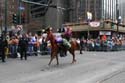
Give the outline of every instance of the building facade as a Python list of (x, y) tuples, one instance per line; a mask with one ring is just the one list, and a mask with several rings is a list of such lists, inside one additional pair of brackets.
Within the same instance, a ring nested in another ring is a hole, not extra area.
[[(47, 4), (54, 5), (60, 7), (67, 9), (66, 10), (58, 9), (58, 8), (42, 6), (34, 4), (30, 4), (29, 9), (30, 7), (29, 14), (29, 21), (28, 28), (30, 28), (32, 30), (40, 30), (45, 28), (49, 26), (52, 26), (54, 29), (55, 30), (62, 27), (62, 24), (69, 23), (83, 22), (87, 22), (87, 12), (91, 12), (92, 14), (92, 20), (95, 21), (107, 20), (108, 19), (115, 21), (116, 19), (116, 0), (31, 0), (31, 1), (43, 4)], [(70, 8), (73, 10), (67, 10), (70, 9)]]
[[(118, 35), (118, 33), (122, 35), (123, 34), (125, 33), (124, 26), (119, 24), (120, 25), (117, 25), (117, 22), (120, 21), (119, 18), (121, 15), (121, 18), (125, 16), (123, 14), (122, 12), (124, 8), (119, 4), (120, 2), (120, 0), (73, 0), (69, 3), (73, 4), (71, 5), (74, 9), (74, 11), (70, 12), (70, 16), (73, 16), (70, 19), (71, 23), (67, 23), (66, 25), (71, 26), (74, 33), (74, 36), (81, 37), (79, 36), (84, 36), (86, 38), (93, 37), (91, 38), (96, 38), (101, 35), (103, 35), (99, 33), (106, 33), (110, 38), (113, 35)], [(90, 12), (92, 15), (92, 17), (91, 22), (89, 23), (88, 20), (87, 12)], [(100, 23), (100, 26), (96, 27), (91, 26), (91, 25), (89, 24), (93, 22), (99, 23)], [(122, 22), (119, 22), (120, 23)]]
[(120, 0), (119, 4), (120, 14), (121, 17), (123, 18), (121, 19), (123, 24), (125, 23), (125, 1), (124, 0)]
[(116, 0), (73, 0), (69, 3), (71, 3), (70, 5), (76, 10), (72, 11), (71, 15), (73, 15), (71, 19), (73, 22), (86, 21), (88, 20), (87, 13), (87, 12), (91, 12), (92, 14), (92, 20), (97, 20), (99, 21), (103, 19), (109, 19), (116, 20)]
[[(0, 0), (0, 26), (1, 24), (0, 28), (1, 26), (1, 31), (5, 30), (5, 13), (7, 13), (7, 17), (6, 22), (7, 22), (6, 27), (7, 25), (7, 31), (9, 31), (16, 27), (18, 24), (19, 26), (19, 23), (15, 24), (14, 22), (13, 24), (13, 16), (15, 13), (18, 17), (19, 15), (19, 11), (20, 13), (20, 18), (22, 15), (25, 16), (25, 21), (27, 24), (28, 20), (28, 15), (27, 8), (27, 4), (21, 2), (19, 1), (21, 0), (7, 0), (7, 6), (6, 4), (7, 9), (5, 11), (5, 0)], [(24, 24), (20, 23), (22, 24), (20, 25), (26, 25)], [(20, 3), (20, 7), (19, 4), (19, 2)], [(19, 21), (19, 18), (18, 19)], [(21, 18), (20, 19), (21, 21)], [(25, 29), (25, 26), (24, 27)]]
[[(40, 30), (44, 29), (49, 26), (53, 27), (56, 32), (57, 27), (58, 28), (61, 28), (62, 27), (62, 23), (63, 24), (68, 21), (69, 21), (69, 15), (67, 15), (68, 11), (63, 10), (62, 8), (64, 8), (68, 7), (69, 3), (68, 4), (69, 0), (32, 0), (32, 2), (34, 2), (44, 4), (44, 5), (43, 6), (41, 5), (34, 4), (30, 4), (30, 21), (29, 26), (31, 29), (32, 31), (34, 28), (38, 28), (34, 30)], [(45, 5), (51, 5), (56, 6), (54, 7), (50, 7), (44, 6)], [(59, 7), (61, 8), (56, 8)]]
[[(49, 26), (51, 26), (54, 28), (55, 32), (57, 28), (61, 28), (62, 26), (62, 24), (68, 23), (72, 23), (87, 22), (87, 12), (91, 12), (92, 14), (92, 19), (93, 21), (97, 21), (109, 19), (115, 21), (116, 21), (117, 17), (116, 8), (116, 0), (29, 0), (31, 1), (43, 4), (48, 4), (56, 6), (54, 7), (50, 7), (42, 6), (34, 4), (30, 4), (23, 2), (21, 2), (21, 7), (23, 7), (22, 11), (21, 9), (21, 14), (24, 14), (26, 18), (25, 21), (25, 23), (23, 25), (25, 30), (30, 31), (40, 30), (44, 29)], [(12, 16), (14, 14), (18, 14), (19, 12), (20, 7), (19, 6), (19, 0), (11, 0), (13, 1), (8, 0), (7, 4), (7, 22), (8, 28), (12, 28), (11, 27), (16, 25), (11, 21), (13, 21)], [(0, 10), (1, 13), (0, 14), (2, 18), (4, 18), (4, 0), (1, 0), (0, 2), (0, 6), (2, 6)], [(4, 24), (4, 19), (3, 19), (0, 18), (2, 22), (0, 23), (2, 23), (1, 26), (3, 26), (2, 28), (4, 28), (3, 24)], [(120, 11), (123, 10), (124, 8), (121, 9), (119, 6), (120, 10), (119, 8)], [(125, 13), (119, 13), (123, 15)], [(65, 10), (61, 9), (62, 8), (66, 9)], [(59, 7), (61, 7), (60, 8), (56, 8)]]

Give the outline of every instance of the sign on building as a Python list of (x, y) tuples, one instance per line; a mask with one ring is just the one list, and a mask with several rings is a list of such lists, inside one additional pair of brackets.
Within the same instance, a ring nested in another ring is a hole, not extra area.
[(88, 24), (92, 27), (99, 27), (100, 26), (100, 22), (91, 22)]
[(100, 30), (99, 35), (111, 35), (111, 31), (101, 31)]

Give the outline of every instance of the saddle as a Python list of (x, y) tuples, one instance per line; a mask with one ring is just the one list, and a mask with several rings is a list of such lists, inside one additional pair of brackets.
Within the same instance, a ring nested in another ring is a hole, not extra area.
[(61, 48), (63, 46), (67, 49), (71, 48), (71, 45), (69, 41), (64, 38), (60, 39), (56, 39), (57, 44), (60, 45), (61, 45)]
[(69, 41), (64, 38), (63, 39), (63, 45), (66, 46), (67, 49), (71, 48), (71, 45)]

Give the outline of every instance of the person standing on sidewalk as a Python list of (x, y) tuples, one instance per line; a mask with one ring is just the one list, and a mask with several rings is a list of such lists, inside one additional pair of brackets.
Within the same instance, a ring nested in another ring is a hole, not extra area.
[(25, 60), (27, 60), (27, 54), (28, 42), (28, 37), (27, 39), (26, 34), (23, 34), (22, 38), (19, 39), (19, 48), (18, 48), (21, 56), (20, 58), (22, 61), (24, 56)]
[(83, 51), (82, 53), (84, 46), (83, 47), (84, 44), (83, 39), (85, 38), (80, 38), (80, 54), (83, 54)]
[(5, 49), (8, 45), (7, 40), (2, 36), (4, 35), (1, 35), (0, 40), (0, 55), (3, 63), (4, 61), (5, 63)]

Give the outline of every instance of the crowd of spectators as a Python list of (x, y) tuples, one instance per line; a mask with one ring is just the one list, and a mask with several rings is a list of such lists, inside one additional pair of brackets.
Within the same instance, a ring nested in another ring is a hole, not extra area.
[[(49, 54), (50, 48), (50, 47), (46, 45), (50, 45), (45, 42), (45, 37), (41, 35), (38, 36), (36, 33), (25, 33), (23, 34), (18, 35), (16, 34), (12, 34), (14, 35), (7, 34), (5, 40), (6, 38), (7, 44), (7, 45), (4, 50), (5, 52), (5, 57), (10, 58), (15, 58), (20, 57), (21, 60), (23, 60), (23, 56), (25, 60), (27, 60), (27, 56), (38, 56), (38, 53), (43, 54), (41, 55)], [(1, 45), (3, 44), (1, 43), (0, 43)]]
[(101, 38), (93, 39), (94, 38), (88, 39), (83, 39), (85, 38), (81, 39), (77, 39), (78, 43), (79, 42), (82, 49), (88, 51), (113, 51), (124, 50), (125, 48), (125, 37), (118, 37), (120, 38), (116, 37), (114, 37), (105, 39)]
[[(5, 38), (7, 43), (6, 43), (2, 41), (1, 40), (0, 45), (3, 45), (3, 47), (5, 49), (0, 48), (0, 55), (2, 55), (2, 61), (5, 62), (5, 57), (10, 58), (15, 58), (20, 57), (20, 58), (22, 61), (24, 57), (25, 60), (27, 60), (27, 56), (38, 56), (38, 54), (45, 55), (50, 54), (51, 48), (51, 47), (50, 43), (45, 42), (46, 36), (42, 34), (38, 35), (39, 34), (28, 32), (30, 33), (18, 34), (14, 34), (10, 33), (0, 37), (0, 39), (5, 40)], [(120, 37), (114, 37), (116, 36), (108, 38), (104, 34), (101, 38), (99, 37), (95, 39), (92, 38), (88, 39), (84, 39), (84, 37), (80, 39), (77, 39), (78, 44), (79, 42), (80, 48), (80, 53), (81, 55), (83, 50), (88, 51), (112, 51), (125, 50), (125, 38), (124, 36)], [(2, 46), (0, 46), (1, 48)], [(3, 51), (4, 50), (4, 53)]]

